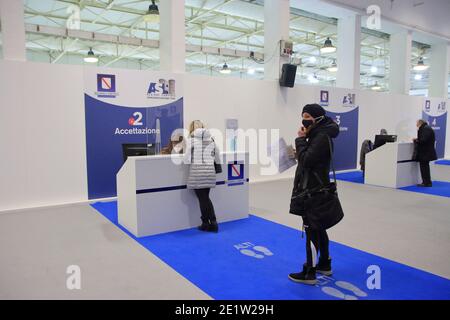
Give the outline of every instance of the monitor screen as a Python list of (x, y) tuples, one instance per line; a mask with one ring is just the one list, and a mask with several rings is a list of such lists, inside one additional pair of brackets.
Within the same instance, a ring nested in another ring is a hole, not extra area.
[(387, 143), (392, 143), (397, 141), (397, 136), (395, 135), (376, 135), (375, 139), (374, 148), (375, 149)]
[(122, 149), (124, 162), (127, 160), (128, 156), (138, 156), (155, 155), (155, 147), (153, 144), (141, 143), (124, 143), (126, 144), (122, 144)]

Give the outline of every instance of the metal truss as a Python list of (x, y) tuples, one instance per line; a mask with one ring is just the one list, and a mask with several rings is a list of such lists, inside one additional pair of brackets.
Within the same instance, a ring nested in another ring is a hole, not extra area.
[[(61, 63), (66, 56), (83, 56), (90, 47), (100, 56), (100, 65), (112, 66), (121, 61), (133, 61), (135, 65), (143, 69), (152, 69), (158, 66), (159, 28), (157, 24), (146, 24), (143, 19), (149, 4), (150, 0), (24, 0), (24, 7), (27, 36), (27, 49), (38, 54), (46, 53), (52, 63)], [(186, 68), (192, 73), (210, 73), (220, 67), (226, 61), (232, 70), (242, 73), (245, 68), (253, 68), (258, 70), (254, 77), (261, 77), (261, 67), (249, 60), (250, 53), (254, 52), (258, 59), (263, 59), (264, 41), (263, 0), (186, 0), (185, 11), (186, 39)], [(300, 75), (317, 74), (324, 83), (332, 83), (336, 76), (326, 70), (335, 58), (335, 54), (325, 56), (320, 54), (319, 50), (327, 36), (337, 42), (337, 20), (297, 9), (291, 8), (290, 29), (290, 37), (294, 44), (295, 58), (301, 58), (302, 63), (299, 69)], [(376, 81), (387, 87), (389, 72), (389, 35), (363, 28), (361, 43), (361, 84), (368, 87)], [(69, 6), (76, 6), (80, 11), (81, 30), (71, 30), (66, 28)], [(420, 55), (426, 46), (422, 44), (414, 44), (413, 61)], [(375, 74), (368, 71), (374, 64), (379, 71)], [(318, 61), (313, 64), (306, 61), (311, 57), (315, 57)]]

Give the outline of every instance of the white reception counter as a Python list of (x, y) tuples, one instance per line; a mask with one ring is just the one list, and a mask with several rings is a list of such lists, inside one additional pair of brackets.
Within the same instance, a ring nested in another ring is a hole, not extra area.
[(388, 143), (366, 154), (365, 184), (395, 188), (399, 188), (407, 186), (414, 185), (419, 183), (419, 167), (417, 162), (411, 160), (413, 155), (414, 148), (414, 143)]
[[(174, 163), (173, 158), (180, 163), (183, 155), (158, 155), (156, 156), (147, 156), (129, 157), (120, 170), (117, 175), (118, 220), (120, 224), (137, 237), (152, 235), (195, 227), (201, 224), (199, 204), (193, 190), (187, 189), (186, 185), (189, 169), (187, 165)], [(222, 173), (216, 175), (217, 179), (216, 187), (211, 190), (210, 196), (214, 206), (218, 222), (228, 221), (247, 218), (249, 213), (248, 175), (249, 171), (248, 162), (248, 152), (231, 152), (222, 154)]]

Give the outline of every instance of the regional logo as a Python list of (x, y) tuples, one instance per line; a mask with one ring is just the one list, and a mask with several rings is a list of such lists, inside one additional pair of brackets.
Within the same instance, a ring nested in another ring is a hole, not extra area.
[(116, 76), (111, 74), (97, 74), (97, 92), (94, 93), (99, 97), (106, 98), (115, 98), (118, 94), (116, 91)]

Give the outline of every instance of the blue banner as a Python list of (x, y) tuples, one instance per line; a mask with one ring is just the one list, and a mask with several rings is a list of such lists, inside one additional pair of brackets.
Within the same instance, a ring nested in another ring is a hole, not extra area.
[(335, 169), (340, 170), (355, 169), (357, 166), (358, 134), (359, 107), (354, 107), (351, 111), (341, 112), (333, 112), (327, 111), (327, 116), (331, 117), (340, 127), (340, 132), (338, 137), (334, 141), (334, 156), (333, 158)]
[(173, 131), (183, 127), (183, 98), (162, 106), (144, 107), (130, 107), (114, 105), (97, 99), (85, 94), (86, 143), (87, 147), (87, 163), (88, 195), (89, 199), (112, 197), (116, 196), (116, 175), (124, 162), (122, 148), (122, 144), (130, 143), (160, 144), (160, 148), (165, 147), (169, 142)]
[(444, 158), (445, 154), (446, 129), (447, 125), (447, 113), (437, 116), (433, 116), (426, 114), (428, 113), (423, 112), (422, 116), (429, 124), (433, 129), (435, 133), (436, 143), (436, 152), (438, 158)]
[(422, 114), (422, 118), (427, 121), (434, 131), (436, 140), (436, 152), (438, 158), (444, 158), (445, 154), (446, 131), (447, 125), (447, 113), (446, 102), (438, 99), (431, 99), (425, 101)]

